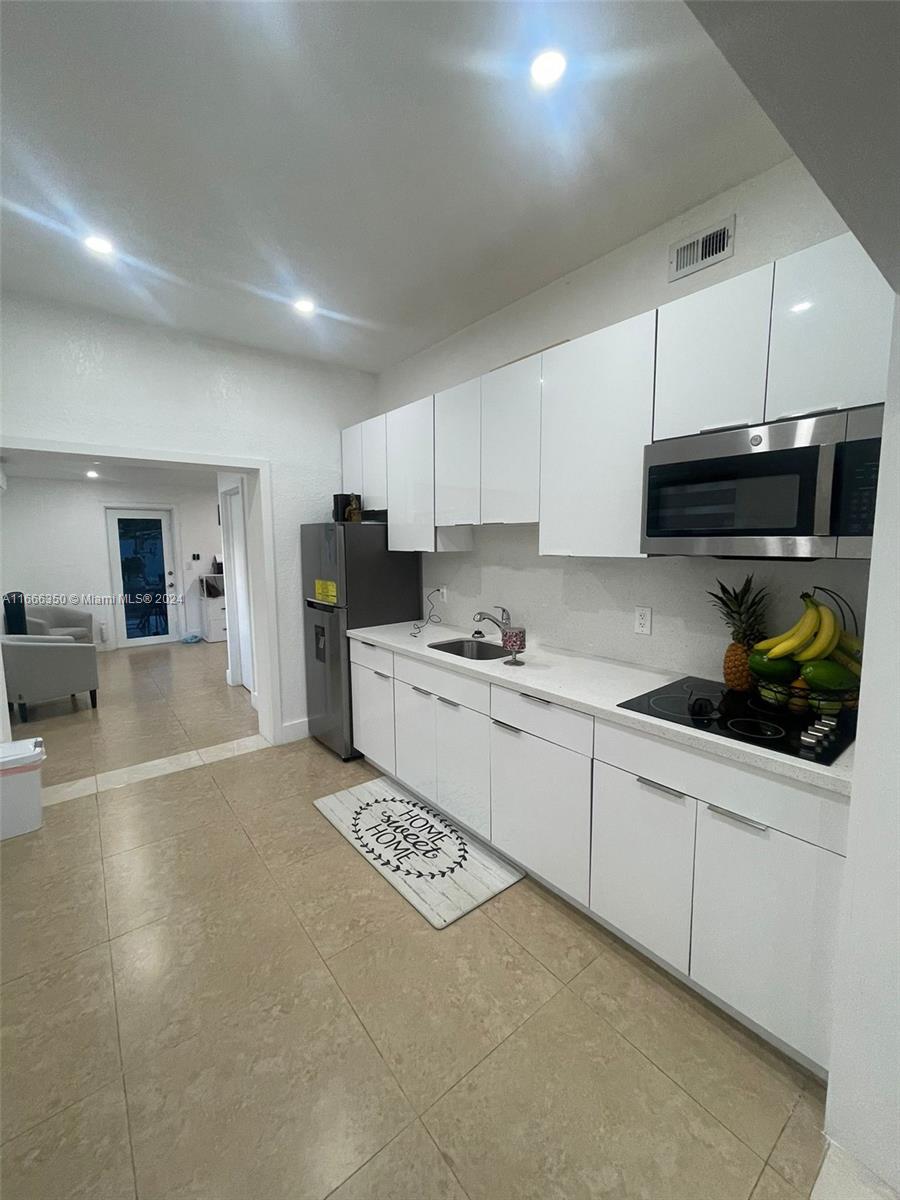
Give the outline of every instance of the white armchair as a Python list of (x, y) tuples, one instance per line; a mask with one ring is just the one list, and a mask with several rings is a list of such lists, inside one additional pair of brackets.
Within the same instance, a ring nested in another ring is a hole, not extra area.
[(98, 683), (96, 648), (91, 642), (76, 642), (70, 637), (19, 635), (5, 635), (2, 639), (2, 657), (9, 704), (17, 704), (20, 718), (25, 723), (28, 719), (28, 705), (88, 692), (92, 707), (96, 708)]
[(91, 613), (64, 606), (52, 605), (28, 605), (26, 609), (26, 625), (28, 635), (59, 637), (68, 637), (79, 642), (93, 642), (93, 617)]

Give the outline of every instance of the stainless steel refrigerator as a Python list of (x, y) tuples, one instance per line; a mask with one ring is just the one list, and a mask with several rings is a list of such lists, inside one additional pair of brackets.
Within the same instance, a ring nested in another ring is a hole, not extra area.
[(346, 760), (357, 755), (353, 742), (348, 629), (419, 619), (422, 607), (421, 560), (418, 552), (394, 552), (387, 550), (387, 526), (382, 523), (328, 523), (301, 526), (301, 557), (307, 701), (310, 734)]

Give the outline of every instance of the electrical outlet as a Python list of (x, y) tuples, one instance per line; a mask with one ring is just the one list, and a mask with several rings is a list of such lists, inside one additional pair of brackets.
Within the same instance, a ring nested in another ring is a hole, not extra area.
[(651, 635), (652, 631), (652, 609), (648, 607), (636, 607), (634, 619), (634, 633), (640, 635)]
[(447, 599), (447, 585), (438, 585), (425, 588), (425, 597), (428, 598), (429, 594), (434, 593), (438, 593), (432, 596), (432, 600), (439, 600), (446, 603)]

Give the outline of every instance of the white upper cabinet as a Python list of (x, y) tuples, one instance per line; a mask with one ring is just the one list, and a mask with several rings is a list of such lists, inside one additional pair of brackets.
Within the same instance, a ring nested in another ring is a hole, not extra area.
[(385, 509), (387, 505), (386, 419), (383, 414), (364, 421), (361, 426), (362, 472), (362, 497), (363, 507), (367, 509)]
[(894, 293), (852, 234), (848, 233), (777, 261), (775, 271), (766, 419), (771, 420), (823, 410), (885, 403), (894, 303)]
[(532, 523), (538, 521), (540, 489), (541, 356), (538, 354), (500, 368), (482, 377), (481, 476), (481, 523)]
[(388, 524), (388, 545), (390, 550), (431, 551), (435, 550), (434, 489), (434, 410), (433, 395), (389, 412), (386, 417)]
[(639, 558), (640, 548), (644, 445), (651, 440), (656, 312), (649, 312), (544, 352), (541, 427), (540, 554)]
[(481, 379), (477, 378), (434, 395), (434, 462), (435, 524), (439, 526), (480, 524), (481, 394)]
[(764, 419), (773, 271), (772, 263), (661, 306), (658, 315), (655, 406), (653, 440), (677, 437), (730, 426), (761, 423)]
[(363, 487), (362, 446), (362, 424), (357, 424), (341, 431), (342, 482), (342, 492), (349, 494), (357, 494), (362, 495)]

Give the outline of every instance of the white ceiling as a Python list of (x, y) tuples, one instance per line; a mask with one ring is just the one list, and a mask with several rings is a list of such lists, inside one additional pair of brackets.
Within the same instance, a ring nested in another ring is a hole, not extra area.
[[(273, 349), (380, 371), (788, 156), (787, 146), (681, 0), (577, 3), (336, 2), (280, 3), (69, 3), (4, 4), (2, 79), (4, 162), (3, 278), (6, 288)], [(536, 93), (527, 79), (531, 55), (552, 44), (568, 54), (569, 70), (553, 93)], [(88, 232), (105, 233), (128, 255), (113, 266), (89, 256), (79, 241)], [(313, 295), (323, 311), (304, 321), (289, 306), (298, 295)]]
[[(156, 464), (148, 465), (146, 461), (118, 458), (5, 448), (0, 451), (0, 468), (10, 479), (23, 478), (81, 482), (88, 488), (106, 484), (121, 484), (136, 488), (147, 486), (170, 488), (173, 494), (191, 491), (217, 492), (217, 473), (214, 467)], [(87, 470), (97, 470), (99, 479), (89, 480), (85, 474)]]

